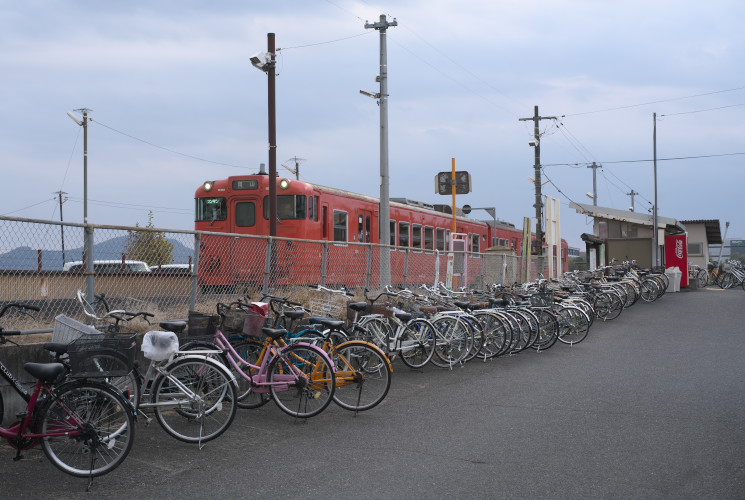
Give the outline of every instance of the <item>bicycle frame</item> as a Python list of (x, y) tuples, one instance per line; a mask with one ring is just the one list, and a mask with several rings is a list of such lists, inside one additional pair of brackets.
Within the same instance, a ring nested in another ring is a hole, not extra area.
[[(259, 357), (259, 364), (255, 365), (243, 359), (230, 343), (221, 330), (217, 330), (214, 340), (215, 344), (225, 353), (228, 360), (235, 370), (239, 372), (243, 378), (252, 384), (255, 393), (269, 393), (274, 385), (275, 390), (284, 391), (290, 390), (291, 385), (304, 375), (295, 367), (291, 363), (287, 363), (290, 373), (280, 376), (278, 381), (272, 382), (268, 380), (269, 375), (268, 371), (269, 363), (278, 355), (282, 354), (282, 347), (278, 346), (269, 340), (265, 341), (262, 351)], [(302, 342), (298, 342), (293, 345), (301, 345), (317, 352), (332, 369), (336, 374), (336, 368), (332, 359), (321, 349), (314, 345)], [(254, 375), (248, 374), (247, 370), (256, 371)]]

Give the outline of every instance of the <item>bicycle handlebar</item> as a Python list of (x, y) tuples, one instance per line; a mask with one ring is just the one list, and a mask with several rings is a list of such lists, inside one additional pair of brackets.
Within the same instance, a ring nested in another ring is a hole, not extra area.
[(40, 307), (25, 304), (21, 303), (10, 303), (5, 305), (0, 313), (0, 317), (2, 317), (8, 309), (12, 308), (27, 309), (27, 310), (40, 311)]

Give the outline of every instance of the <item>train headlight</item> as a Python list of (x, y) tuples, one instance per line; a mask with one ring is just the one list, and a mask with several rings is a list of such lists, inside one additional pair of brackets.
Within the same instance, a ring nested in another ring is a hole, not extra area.
[(290, 180), (284, 178), (280, 180), (279, 187), (283, 190), (285, 190), (289, 189), (291, 182), (290, 184)]
[(214, 184), (214, 182), (212, 181), (205, 181), (203, 185), (203, 189), (208, 192), (213, 188)]

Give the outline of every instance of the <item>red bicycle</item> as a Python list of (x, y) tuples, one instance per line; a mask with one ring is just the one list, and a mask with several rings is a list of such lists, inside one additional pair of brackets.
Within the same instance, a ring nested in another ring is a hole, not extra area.
[[(37, 380), (31, 394), (0, 360), (0, 373), (26, 402), (26, 409), (16, 414), (16, 421), (8, 427), (0, 427), (0, 434), (16, 451), (15, 461), (22, 458), (21, 451), (40, 445), (47, 458), (59, 469), (74, 476), (91, 478), (111, 472), (122, 463), (131, 449), (134, 439), (134, 415), (131, 405), (118, 389), (104, 382), (87, 379), (74, 379), (69, 376), (69, 368), (60, 363), (24, 363), (24, 369)], [(21, 335), (21, 330), (4, 330), (0, 325), (0, 344), (10, 343), (19, 345), (5, 337)], [(40, 310), (36, 307), (17, 303), (9, 303), (0, 312), (0, 318), (11, 308), (22, 310)], [(4, 403), (0, 392), (0, 424), (4, 413)]]

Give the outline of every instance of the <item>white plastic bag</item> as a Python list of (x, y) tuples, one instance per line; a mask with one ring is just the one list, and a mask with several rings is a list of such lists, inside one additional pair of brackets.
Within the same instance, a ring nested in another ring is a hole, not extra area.
[(154, 361), (162, 361), (167, 359), (178, 351), (179, 347), (179, 343), (177, 335), (173, 332), (167, 331), (149, 331), (144, 335), (141, 347), (145, 357)]

